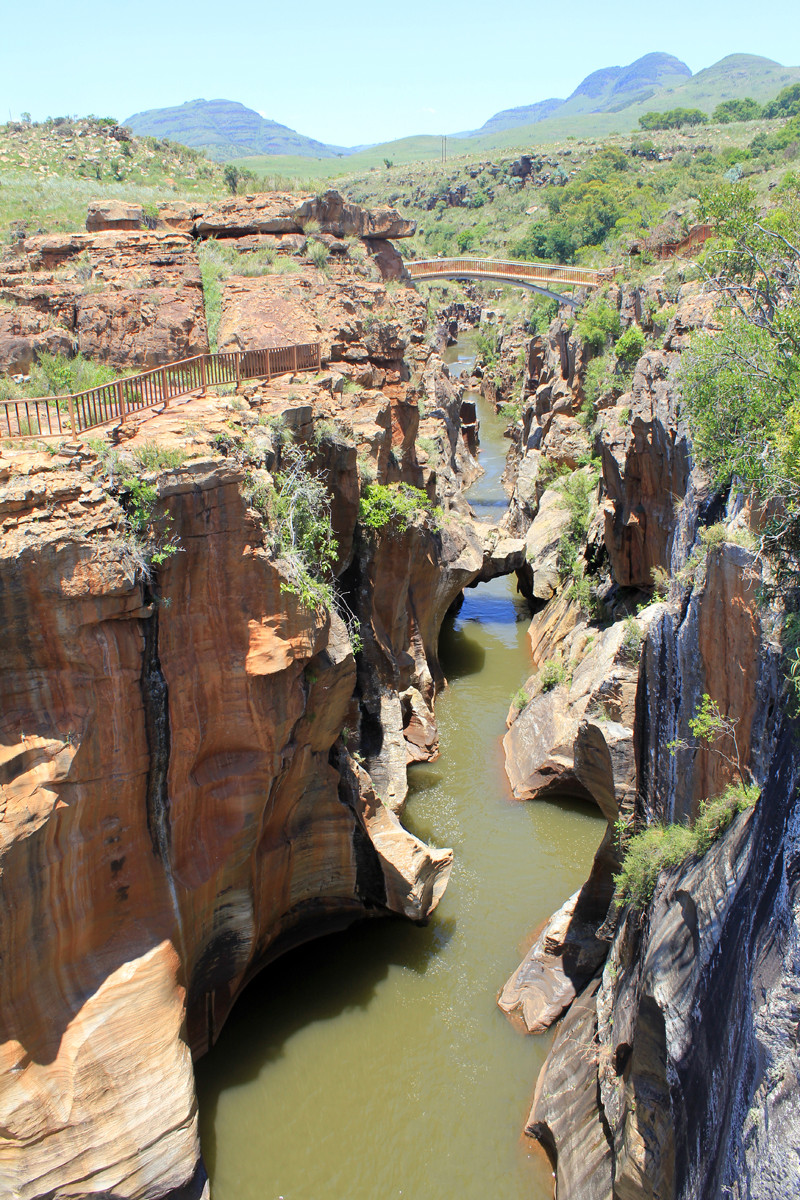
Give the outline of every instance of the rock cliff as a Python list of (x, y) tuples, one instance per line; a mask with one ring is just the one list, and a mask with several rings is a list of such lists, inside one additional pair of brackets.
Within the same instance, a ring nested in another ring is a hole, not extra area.
[[(291, 946), (362, 918), (394, 914), (424, 922), (446, 888), (453, 853), (427, 847), (400, 824), (408, 762), (438, 754), (433, 699), (444, 681), (436, 650), (441, 620), (459, 591), (487, 569), (511, 571), (517, 560), (494, 553), (500, 535), (459, 515), (461, 483), (479, 472), (460, 429), (460, 397), (426, 339), (425, 310), (413, 290), (388, 290), (341, 265), (327, 275), (308, 267), (290, 276), (239, 282), (226, 292), (222, 325), (233, 345), (262, 345), (306, 333), (325, 347), (322, 371), (215, 391), (132, 417), (82, 444), (4, 449), (0, 462), (0, 603), (7, 632), (1, 649), (2, 777), (0, 946), (3, 954), (0, 1171), (12, 1194), (28, 1200), (49, 1195), (198, 1198), (205, 1188), (191, 1063), (212, 1044), (243, 987), (258, 969)], [(15, 307), (51, 312), (63, 301), (65, 335), (74, 333), (83, 262), (110, 275), (151, 253), (153, 270), (199, 280), (193, 246), (187, 236), (121, 230), (26, 242), (13, 264)], [(330, 610), (302, 593), (293, 559), (282, 557), (269, 490), (296, 461), (324, 487), (336, 542)], [(403, 520), (363, 525), (358, 501), (370, 484), (421, 487)], [(329, 199), (303, 212), (323, 224), (385, 238), (393, 219), (340, 209)], [(107, 329), (105, 355), (122, 362), (126, 341)], [(421, 409), (436, 446), (416, 456)], [(134, 354), (162, 353), (137, 334)], [(261, 305), (236, 299), (254, 283)]]
[[(693, 286), (683, 288), (671, 310), (657, 280), (647, 294), (616, 289), (622, 323), (648, 320), (647, 295), (668, 312), (660, 340), (639, 358), (625, 387), (606, 386), (580, 430), (601, 468), (597, 489), (577, 526), (553, 467), (573, 469), (554, 430), (582, 413), (587, 355), (559, 318), (530, 350), (529, 398), (516, 431), (512, 465), (514, 489), (508, 524), (527, 539), (531, 596), (539, 607), (529, 631), (535, 671), (511, 709), (505, 745), (508, 777), (518, 799), (577, 796), (596, 802), (609, 824), (588, 882), (551, 919), (500, 994), (499, 1005), (528, 1031), (538, 1033), (566, 1013), (539, 1078), (526, 1130), (551, 1153), (558, 1197), (637, 1198), (779, 1197), (797, 1191), (796, 1165), (775, 1151), (779, 1137), (799, 1144), (793, 1035), (787, 1024), (795, 995), (797, 754), (783, 688), (774, 616), (761, 595), (763, 564), (753, 552), (740, 498), (715, 495), (692, 460), (691, 441), (680, 414), (679, 363), (690, 329), (715, 327), (712, 302)], [(763, 792), (755, 808), (743, 811), (705, 854), (692, 853), (660, 876), (653, 899), (641, 909), (614, 901), (614, 882), (631, 829), (697, 819), (704, 802), (736, 779), (733, 764), (706, 745), (694, 745), (689, 723), (706, 692), (735, 723), (738, 754)]]

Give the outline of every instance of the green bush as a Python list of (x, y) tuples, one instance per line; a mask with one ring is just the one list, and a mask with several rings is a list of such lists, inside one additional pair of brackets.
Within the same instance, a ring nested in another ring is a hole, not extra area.
[(261, 514), (273, 553), (284, 562), (289, 582), (281, 585), (282, 590), (296, 594), (307, 608), (337, 609), (337, 597), (334, 591), (332, 568), (338, 552), (338, 545), (331, 524), (330, 497), (323, 474), (312, 469), (303, 449), (288, 442), (282, 449), (280, 469), (271, 477), (256, 474), (246, 476), (244, 491), (248, 503)]
[(377, 531), (390, 525), (398, 532), (406, 531), (419, 510), (431, 511), (431, 506), (426, 493), (422, 490), (404, 483), (393, 486), (369, 483), (364, 490), (359, 505), (359, 519), (366, 528)]
[(543, 665), (539, 674), (539, 681), (542, 693), (546, 693), (565, 682), (567, 677), (566, 671), (562, 663), (554, 660), (547, 660)]
[(153, 440), (148, 440), (143, 445), (135, 447), (131, 453), (139, 469), (147, 472), (178, 468), (185, 462), (187, 455), (185, 451), (178, 447), (163, 447)]
[(642, 129), (650, 131), (677, 128), (683, 125), (692, 125), (707, 124), (709, 118), (703, 111), (697, 108), (690, 109), (679, 107), (662, 113), (654, 112), (648, 112), (639, 118), (639, 124)]
[(641, 357), (645, 348), (645, 337), (641, 329), (633, 323), (619, 338), (614, 348), (617, 358), (628, 364), (633, 363)]
[(315, 240), (311, 240), (307, 247), (307, 255), (318, 269), (322, 269), (326, 267), (329, 259), (329, 251), (327, 246), (322, 242)]
[(523, 711), (529, 702), (530, 698), (527, 692), (521, 687), (511, 698), (511, 705), (516, 708), (519, 712)]
[(800, 83), (794, 83), (783, 89), (776, 98), (765, 105), (762, 114), (766, 119), (789, 118), (800, 115)]
[(713, 122), (725, 124), (733, 122), (756, 120), (762, 116), (762, 108), (758, 103), (749, 97), (724, 101), (715, 108), (711, 118)]
[(760, 790), (757, 786), (730, 785), (721, 796), (702, 802), (697, 820), (692, 827), (679, 824), (653, 825), (631, 837), (627, 843), (620, 871), (615, 877), (616, 890), (615, 897), (618, 904), (630, 903), (637, 910), (647, 906), (652, 898), (661, 871), (678, 866), (693, 856), (701, 858), (727, 829), (737, 814), (753, 807), (759, 798)]
[(603, 297), (588, 302), (582, 309), (577, 322), (577, 331), (582, 341), (595, 353), (600, 353), (606, 345), (608, 340), (618, 337), (620, 332), (620, 323), (619, 312)]

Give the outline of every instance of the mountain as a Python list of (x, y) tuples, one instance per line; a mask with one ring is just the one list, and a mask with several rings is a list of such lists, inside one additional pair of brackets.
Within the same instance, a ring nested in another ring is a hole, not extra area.
[(124, 122), (137, 135), (165, 138), (193, 148), (203, 149), (212, 159), (222, 162), (232, 158), (254, 155), (286, 155), (317, 158), (331, 158), (351, 152), (342, 147), (328, 145), (307, 137), (252, 110), (240, 103), (223, 99), (211, 100), (197, 99), (175, 107), (147, 110), (133, 115)]
[(503, 131), (521, 125), (528, 125), (545, 119), (551, 115), (564, 104), (564, 100), (555, 98), (541, 101), (535, 104), (504, 110), (493, 115), (480, 129), (456, 136), (481, 136)]
[[(497, 113), (479, 129), (465, 135), (473, 138), (531, 126), (546, 121), (573, 118), (575, 136), (612, 131), (612, 126), (602, 127), (589, 118), (603, 114), (624, 114), (613, 126), (622, 130), (636, 127), (639, 115), (648, 110), (661, 111), (677, 107), (697, 107), (710, 114), (717, 105), (727, 99), (749, 96), (760, 102), (770, 99), (788, 84), (800, 80), (800, 68), (784, 66), (767, 58), (746, 54), (731, 55), (694, 75), (685, 63), (670, 54), (653, 52), (624, 67), (605, 67), (587, 76), (566, 101), (546, 100)], [(559, 123), (558, 136), (566, 136), (567, 128)], [(544, 130), (536, 136), (545, 137)]]

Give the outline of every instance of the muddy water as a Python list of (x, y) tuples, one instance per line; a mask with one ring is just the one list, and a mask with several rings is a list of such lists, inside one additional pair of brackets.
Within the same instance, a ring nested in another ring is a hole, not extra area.
[[(197, 1065), (201, 1134), (214, 1200), (474, 1200), (543, 1200), (552, 1196), (552, 1178), (544, 1157), (520, 1137), (537, 1073), (550, 1045), (549, 1037), (527, 1039), (514, 1030), (494, 1004), (497, 991), (518, 962), (526, 938), (585, 878), (603, 830), (597, 811), (581, 803), (515, 804), (507, 796), (500, 742), (510, 698), (528, 676), (527, 613), (511, 577), (467, 591), (464, 606), (442, 631), (441, 658), (450, 686), (437, 703), (442, 755), (436, 763), (413, 768), (405, 824), (434, 844), (453, 846), (456, 860), (447, 893), (427, 929), (395, 921), (369, 921), (291, 952), (260, 974), (240, 999), (214, 1050)], [(505, 503), (500, 477), (508, 444), (491, 409), (479, 397), (483, 476), (469, 492), (470, 501), (481, 519), (498, 519)], [(449, 353), (453, 371), (469, 360), (469, 343)]]

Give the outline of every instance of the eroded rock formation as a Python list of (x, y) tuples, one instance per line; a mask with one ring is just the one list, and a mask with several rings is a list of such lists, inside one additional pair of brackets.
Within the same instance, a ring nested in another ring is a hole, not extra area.
[[(0, 992), (4, 1034), (0, 1081), (0, 1171), (15, 1196), (199, 1197), (204, 1189), (191, 1061), (211, 1046), (243, 986), (265, 964), (294, 944), (363, 918), (391, 913), (424, 922), (445, 889), (453, 853), (429, 848), (401, 826), (407, 764), (439, 753), (432, 701), (444, 682), (436, 651), (441, 620), (460, 590), (481, 576), (516, 569), (523, 547), (461, 515), (460, 487), (480, 471), (460, 428), (460, 396), (426, 338), (425, 310), (415, 293), (366, 280), (343, 261), (327, 277), (308, 269), (261, 284), (262, 309), (225, 302), (224, 321), (235, 344), (262, 345), (305, 331), (325, 348), (321, 372), (247, 383), (234, 397), (210, 392), (115, 424), (100, 455), (96, 443), (8, 450), (0, 461), (0, 598), (6, 630), (0, 679), (3, 743), (0, 936), (4, 964)], [(300, 599), (291, 564), (280, 557), (258, 498), (294, 445), (327, 484), (336, 543), (335, 583), (363, 643), (356, 654), (342, 618)], [(40, 271), (47, 306), (65, 289), (75, 301), (80, 255), (126, 272), (143, 252), (166, 255), (163, 272), (197, 269), (184, 235), (110, 231), (24, 244), (15, 284)], [(359, 522), (359, 496), (369, 479), (422, 486), (429, 500), (404, 526), (366, 529)], [(132, 472), (147, 493), (175, 551), (146, 565), (130, 481)], [(314, 218), (343, 226), (361, 216), (331, 203)], [(369, 225), (372, 237), (385, 237), (392, 220), (379, 215)], [(416, 455), (420, 420), (430, 434), (432, 450)]]
[[(781, 1136), (798, 1145), (797, 1078), (787, 1017), (795, 991), (797, 752), (783, 697), (774, 622), (761, 594), (763, 564), (748, 547), (747, 524), (753, 517), (739, 498), (714, 495), (692, 460), (688, 432), (680, 417), (679, 366), (691, 329), (714, 329), (713, 302), (694, 285), (682, 289), (661, 341), (637, 362), (629, 391), (609, 384), (599, 399), (592, 439), (601, 467), (597, 513), (584, 520), (582, 553), (564, 576), (563, 530), (549, 477), (553, 464), (566, 463), (564, 425), (582, 410), (582, 352), (554, 321), (529, 380), (532, 397), (516, 430), (510, 527), (528, 538), (528, 584), (541, 607), (530, 627), (535, 672), (525, 686), (526, 702), (512, 704), (505, 743), (508, 778), (517, 797), (533, 800), (559, 794), (592, 799), (609, 823), (588, 882), (553, 916), (499, 996), (500, 1006), (529, 1031), (540, 1032), (567, 1011), (538, 1081), (526, 1132), (543, 1142), (553, 1159), (559, 1197), (698, 1199), (716, 1196), (775, 1198), (797, 1191), (796, 1164), (775, 1151)], [(641, 911), (613, 900), (623, 838), (651, 824), (695, 821), (704, 802), (738, 779), (732, 747), (724, 758), (712, 744), (695, 746), (689, 723), (706, 692), (736, 724), (736, 753), (763, 791), (755, 810), (743, 811), (703, 857), (693, 855), (660, 876), (653, 900)], [(622, 320), (656, 327), (655, 311), (669, 299), (654, 280), (648, 291), (615, 289)], [(583, 570), (591, 576), (606, 624), (588, 614)]]

